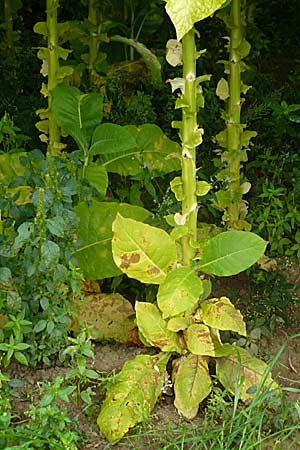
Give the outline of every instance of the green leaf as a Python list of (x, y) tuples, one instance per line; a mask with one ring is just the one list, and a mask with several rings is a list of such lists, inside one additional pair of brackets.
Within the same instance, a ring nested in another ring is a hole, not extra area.
[(208, 182), (204, 181), (198, 181), (196, 185), (196, 195), (199, 196), (204, 196), (210, 191), (211, 187), (211, 186)]
[(20, 363), (24, 365), (28, 366), (28, 362), (26, 357), (23, 353), (19, 352), (15, 352), (14, 355), (15, 359)]
[(0, 175), (1, 183), (8, 186), (13, 179), (18, 176), (23, 176), (26, 169), (20, 162), (20, 158), (26, 156), (26, 153), (22, 152), (23, 153), (6, 153), (0, 155)]
[(105, 167), (107, 171), (117, 173), (123, 176), (136, 175), (143, 172), (146, 168), (151, 171), (155, 176), (155, 171), (167, 173), (180, 169), (180, 148), (178, 144), (166, 137), (158, 126), (151, 124), (144, 124), (138, 127), (131, 125), (122, 128), (124, 132), (130, 133), (135, 143), (135, 147), (122, 148), (120, 141), (115, 149), (115, 153), (111, 154), (99, 154), (99, 162)]
[(117, 214), (116, 218), (113, 224), (113, 230), (114, 236), (112, 242), (112, 248), (114, 260), (117, 266), (128, 276), (145, 283), (160, 284), (175, 265), (177, 261), (177, 251), (176, 244), (165, 231), (131, 219), (127, 219), (121, 216), (121, 214)]
[(80, 247), (74, 254), (78, 264), (87, 279), (93, 280), (116, 276), (122, 273), (115, 264), (113, 259), (111, 246), (112, 236), (112, 224), (119, 211), (124, 217), (129, 217), (143, 221), (152, 214), (143, 208), (122, 203), (111, 203), (94, 201), (90, 206), (85, 203), (79, 203), (74, 210), (80, 219), (79, 230), (79, 235)]
[(201, 280), (194, 271), (188, 267), (175, 268), (175, 269), (168, 273), (166, 277), (160, 285), (158, 290), (157, 299), (159, 309), (162, 311), (162, 315), (164, 319), (181, 314), (188, 310), (194, 309), (197, 305), (199, 299), (203, 291), (202, 282)]
[(175, 397), (174, 404), (180, 414), (190, 420), (194, 419), (197, 414), (200, 403), (211, 393), (212, 383), (209, 373), (208, 366), (206, 359), (200, 356), (190, 354), (186, 357), (182, 357), (178, 360), (175, 361), (173, 374), (172, 378), (175, 379), (174, 385)]
[(180, 345), (178, 335), (167, 328), (167, 322), (162, 317), (160, 312), (156, 306), (150, 303), (142, 302), (136, 302), (136, 317), (138, 328), (149, 343), (165, 352), (176, 352), (181, 353), (182, 349)]
[[(255, 386), (257, 389), (262, 381), (264, 375), (268, 369), (268, 365), (261, 360), (249, 354), (245, 349), (233, 346), (231, 346), (231, 354), (225, 357), (219, 358), (216, 361), (216, 376), (226, 389), (233, 394), (235, 394), (237, 384), (239, 387), (239, 398), (244, 401), (252, 398), (254, 396), (248, 391)], [(270, 373), (266, 376), (265, 387), (271, 390), (279, 389), (278, 385), (273, 381)]]
[(49, 230), (51, 234), (58, 237), (62, 237), (64, 236), (65, 226), (66, 225), (64, 220), (63, 217), (59, 216), (55, 216), (55, 217), (46, 220), (48, 230)]
[(7, 287), (10, 286), (12, 280), (12, 276), (11, 271), (9, 268), (5, 267), (1, 267), (0, 270), (0, 285), (3, 285)]
[(221, 78), (218, 83), (216, 91), (217, 96), (222, 100), (224, 101), (228, 99), (229, 97), (229, 86), (227, 80), (223, 78)]
[(35, 326), (33, 330), (33, 332), (38, 333), (42, 331), (46, 328), (47, 324), (47, 321), (43, 319), (42, 319), (38, 321)]
[(164, 376), (169, 355), (166, 355), (159, 361), (160, 355), (156, 355), (152, 357), (148, 355), (139, 355), (133, 360), (127, 361), (124, 365), (120, 373), (116, 376), (112, 385), (109, 389), (105, 400), (102, 406), (97, 422), (101, 431), (109, 441), (117, 442), (126, 434), (129, 429), (138, 423), (146, 420), (149, 416), (160, 394), (163, 384)]
[(119, 125), (114, 124), (110, 123), (106, 123), (98, 126), (93, 134), (91, 146), (89, 151), (90, 155), (109, 155), (109, 157), (115, 156), (121, 152), (126, 151), (135, 147), (136, 143), (132, 136), (126, 128)]
[(177, 200), (181, 202), (184, 198), (183, 191), (183, 185), (182, 178), (180, 177), (175, 177), (172, 181), (171, 179), (170, 186), (172, 191), (175, 195), (176, 199)]
[(267, 242), (254, 233), (241, 231), (228, 231), (219, 234), (216, 236), (208, 240), (203, 249), (199, 269), (203, 272), (220, 276), (231, 276), (239, 273), (253, 265), (263, 255), (267, 245)]
[(60, 249), (58, 245), (54, 242), (52, 241), (46, 240), (42, 243), (41, 248), (41, 265), (42, 267), (47, 269), (52, 268), (57, 264), (60, 256)]
[(89, 181), (90, 185), (96, 188), (102, 198), (106, 195), (107, 188), (108, 184), (108, 177), (107, 172), (104, 167), (101, 166), (96, 163), (94, 163), (90, 162), (86, 168), (85, 171), (85, 178)]
[(189, 326), (185, 332), (185, 336), (187, 347), (190, 352), (195, 355), (210, 356), (215, 356), (214, 345), (211, 337), (209, 328), (203, 324), (196, 324), (196, 323)]
[(227, 330), (231, 331), (236, 332), (243, 336), (246, 336), (246, 326), (243, 320), (243, 318), (239, 310), (237, 310), (227, 297), (222, 297), (220, 298), (213, 298), (205, 301), (201, 303), (200, 307), (202, 311), (202, 319), (205, 324), (213, 328), (220, 330)]
[(177, 35), (177, 40), (180, 41), (184, 35), (190, 31), (193, 27), (196, 22), (200, 21), (213, 14), (217, 10), (224, 4), (226, 0), (167, 0), (166, 10), (172, 21), (175, 27)]
[(62, 84), (55, 87), (52, 92), (52, 111), (59, 126), (66, 132), (71, 135), (76, 142), (79, 148), (86, 153), (90, 144), (91, 137), (96, 126), (100, 124), (102, 120), (103, 110), (103, 97), (99, 94), (96, 93), (82, 94), (77, 88), (64, 85)]

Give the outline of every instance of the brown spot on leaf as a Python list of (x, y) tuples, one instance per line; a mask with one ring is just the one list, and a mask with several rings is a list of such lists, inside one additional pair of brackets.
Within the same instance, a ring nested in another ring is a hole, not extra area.
[(129, 257), (129, 255), (125, 253), (126, 254), (121, 255), (121, 261), (120, 268), (125, 268), (125, 269), (129, 268), (131, 264), (135, 264), (139, 262), (140, 260), (140, 255), (137, 253), (132, 253)]
[(148, 269), (148, 274), (151, 275), (155, 276), (156, 275), (160, 273), (160, 269), (155, 266), (152, 266), (152, 267)]

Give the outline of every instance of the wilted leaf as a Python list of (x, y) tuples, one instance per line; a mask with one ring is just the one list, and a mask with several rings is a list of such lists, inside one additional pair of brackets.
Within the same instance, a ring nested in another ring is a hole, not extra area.
[(85, 277), (92, 280), (102, 279), (119, 275), (121, 272), (115, 264), (113, 260), (111, 247), (112, 233), (112, 224), (119, 211), (124, 217), (131, 217), (143, 221), (152, 214), (140, 207), (122, 203), (117, 203), (99, 202), (95, 201), (90, 205), (83, 203), (79, 203), (75, 210), (80, 219), (79, 230), (79, 236), (80, 248), (73, 254)]
[(221, 233), (207, 241), (203, 248), (199, 268), (201, 271), (219, 276), (231, 276), (239, 273), (253, 265), (263, 255), (267, 245), (267, 242), (257, 235), (253, 233), (241, 231), (228, 231)]
[(177, 41), (176, 39), (169, 39), (166, 45), (166, 59), (169, 64), (174, 67), (178, 66), (183, 64), (182, 55), (182, 43)]
[(223, 297), (219, 298), (213, 298), (205, 301), (201, 303), (200, 307), (202, 311), (202, 319), (205, 324), (213, 328), (220, 330), (228, 330), (239, 333), (241, 335), (246, 336), (246, 326), (243, 320), (243, 318), (239, 310), (237, 310), (227, 297)]
[(136, 317), (138, 328), (149, 343), (165, 352), (176, 352), (181, 353), (182, 349), (179, 342), (178, 335), (167, 328), (167, 322), (162, 317), (160, 312), (156, 306), (150, 303), (140, 302), (136, 302)]
[(177, 251), (175, 243), (165, 231), (131, 219), (124, 218), (121, 214), (117, 214), (116, 218), (113, 224), (113, 233), (112, 248), (114, 260), (117, 266), (127, 275), (140, 281), (146, 283), (160, 284), (166, 276), (174, 267), (177, 260)]
[[(252, 398), (254, 392), (251, 393), (251, 388), (258, 388), (264, 375), (268, 369), (267, 364), (261, 360), (249, 354), (245, 349), (233, 346), (231, 346), (232, 350), (231, 354), (225, 357), (216, 359), (216, 376), (225, 388), (229, 390), (233, 394), (235, 394), (236, 386), (237, 384), (239, 387), (239, 393), (240, 399), (244, 401)], [(265, 383), (265, 387), (272, 390), (278, 389), (278, 385), (272, 380), (271, 374), (267, 375)]]
[(195, 355), (210, 356), (215, 356), (214, 345), (211, 337), (209, 328), (203, 324), (191, 324), (185, 332), (184, 336), (185, 336), (187, 347), (190, 352)]
[(131, 330), (135, 329), (134, 318), (134, 310), (130, 302), (119, 294), (94, 294), (85, 296), (84, 301), (77, 304), (77, 312), (71, 326), (72, 330), (78, 332), (83, 328), (88, 328), (93, 339), (112, 339), (118, 342), (127, 343)]
[(209, 373), (208, 366), (206, 359), (200, 356), (189, 354), (188, 356), (184, 356), (177, 360), (175, 362), (174, 368), (172, 376), (174, 385), (175, 397), (174, 404), (180, 414), (190, 420), (194, 419), (197, 414), (200, 403), (211, 393), (212, 383)]
[(166, 367), (169, 355), (163, 355), (159, 354), (154, 356), (144, 355), (139, 355), (133, 360), (127, 361), (124, 365), (120, 373), (116, 376), (112, 385), (109, 389), (105, 400), (102, 406), (97, 422), (101, 431), (109, 441), (117, 442), (126, 434), (129, 429), (138, 423), (147, 420), (161, 392), (163, 384)]
[(229, 86), (227, 80), (226, 80), (223, 78), (221, 78), (218, 83), (216, 91), (217, 96), (222, 100), (224, 101), (229, 98)]
[(166, 318), (176, 316), (188, 310), (195, 308), (203, 291), (202, 282), (195, 272), (195, 271), (187, 267), (179, 267), (181, 268), (176, 268), (169, 272), (159, 287), (157, 295), (157, 299), (158, 305), (162, 313), (163, 318)]

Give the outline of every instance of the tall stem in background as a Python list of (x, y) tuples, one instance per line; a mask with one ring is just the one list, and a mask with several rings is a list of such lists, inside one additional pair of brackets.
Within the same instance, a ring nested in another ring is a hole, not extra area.
[(15, 54), (13, 38), (13, 24), (12, 9), (11, 0), (5, 0), (4, 3), (5, 26), (6, 37), (7, 53), (9, 57), (13, 58)]
[(182, 121), (182, 177), (183, 189), (182, 214), (186, 216), (186, 221), (188, 228), (188, 235), (182, 238), (183, 265), (190, 265), (191, 261), (195, 255), (195, 248), (191, 245), (191, 241), (197, 241), (197, 208), (196, 185), (196, 146), (194, 140), (195, 133), (197, 129), (197, 120), (196, 67), (196, 58), (195, 35), (194, 29), (192, 29), (182, 38), (183, 58), (183, 71), (184, 85)]
[[(229, 171), (229, 182), (228, 189), (233, 199), (240, 186), (240, 160), (239, 151), (241, 147), (241, 126), (240, 122), (241, 104), (241, 83), (240, 64), (241, 58), (239, 48), (243, 38), (243, 31), (241, 21), (240, 0), (232, 0), (231, 9), (231, 29), (229, 55), (230, 61), (229, 90), (230, 94), (228, 102), (228, 115), (227, 126), (228, 150), (230, 158)], [(239, 220), (239, 203), (235, 201), (229, 205), (228, 210), (230, 222), (234, 223)]]
[(59, 64), (57, 48), (58, 48), (57, 14), (57, 10), (59, 6), (58, 0), (47, 0), (47, 17), (48, 39), (48, 53), (49, 57), (48, 62), (48, 90), (49, 94), (48, 98), (49, 120), (49, 134), (48, 153), (51, 155), (56, 155), (60, 153), (60, 148), (59, 144), (61, 135), (60, 130), (54, 117), (51, 111), (52, 102), (51, 95), (51, 91), (57, 86), (57, 73), (59, 69)]
[(94, 26), (91, 32), (89, 43), (89, 55), (88, 66), (90, 86), (94, 85), (94, 78), (95, 70), (94, 66), (98, 56), (99, 45), (98, 32), (99, 19), (99, 15), (98, 0), (89, 0), (89, 5), (88, 18), (89, 22)]

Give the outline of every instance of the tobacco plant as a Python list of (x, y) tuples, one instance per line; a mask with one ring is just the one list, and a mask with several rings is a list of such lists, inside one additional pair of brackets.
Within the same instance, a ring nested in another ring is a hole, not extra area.
[(241, 107), (244, 100), (242, 96), (251, 88), (242, 82), (241, 75), (248, 67), (243, 59), (248, 56), (251, 46), (245, 38), (246, 16), (246, 0), (232, 0), (231, 5), (221, 11), (218, 16), (223, 19), (230, 33), (229, 42), (227, 46), (229, 55), (229, 61), (221, 61), (224, 65), (228, 79), (222, 78), (219, 82), (217, 88), (217, 94), (226, 104), (226, 110), (223, 114), (226, 124), (226, 129), (217, 135), (216, 139), (221, 148), (221, 169), (217, 175), (217, 179), (223, 183), (223, 188), (216, 193), (215, 207), (224, 212), (223, 219), (229, 229), (250, 230), (251, 226), (245, 219), (248, 210), (247, 203), (243, 199), (243, 195), (247, 193), (252, 185), (244, 180), (241, 173), (242, 163), (247, 161), (247, 152), (249, 148), (251, 138), (255, 137), (257, 133), (245, 129), (246, 125), (241, 123)]
[[(123, 273), (142, 282), (159, 285), (156, 303), (135, 302), (136, 321), (141, 341), (146, 345), (159, 348), (161, 352), (153, 356), (140, 355), (125, 364), (109, 389), (98, 418), (99, 428), (109, 441), (117, 442), (133, 426), (149, 415), (167, 381), (166, 369), (168, 362), (172, 362), (172, 380), (175, 396), (174, 404), (180, 414), (189, 419), (196, 417), (200, 403), (210, 394), (212, 387), (209, 362), (214, 357), (216, 365), (215, 377), (231, 392), (235, 391), (236, 372), (240, 373), (240, 397), (244, 400), (251, 398), (251, 388), (259, 387), (266, 365), (243, 349), (222, 342), (220, 331), (229, 330), (245, 336), (246, 328), (242, 317), (227, 297), (210, 298), (211, 288), (210, 282), (204, 275), (230, 276), (240, 272), (256, 262), (265, 250), (266, 242), (256, 235), (245, 231), (228, 231), (199, 243), (197, 225), (198, 197), (205, 195), (210, 190), (207, 182), (197, 181), (196, 148), (201, 144), (203, 131), (197, 124), (197, 111), (202, 103), (200, 83), (208, 77), (196, 77), (196, 52), (194, 23), (212, 14), (223, 5), (224, 0), (198, 2), (194, 0), (168, 0), (166, 9), (176, 29), (178, 42), (175, 50), (179, 55), (177, 63), (181, 63), (182, 48), (183, 78), (172, 81), (172, 86), (181, 90), (175, 106), (182, 109), (182, 121), (172, 124), (180, 129), (182, 175), (171, 182), (171, 187), (182, 206), (182, 211), (167, 219), (174, 226), (170, 234), (160, 229), (124, 216), (118, 213), (113, 223), (112, 253), (116, 265)], [(276, 387), (269, 375), (265, 380), (272, 390)]]

